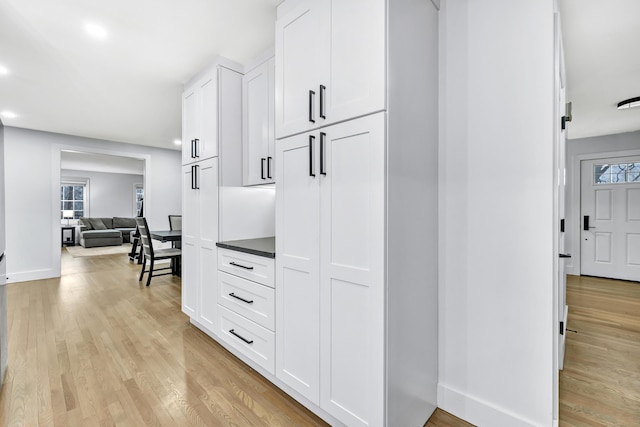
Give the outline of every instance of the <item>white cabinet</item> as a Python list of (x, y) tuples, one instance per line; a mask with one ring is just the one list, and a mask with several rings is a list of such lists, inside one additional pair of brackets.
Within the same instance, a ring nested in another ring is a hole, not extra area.
[(213, 157), (218, 156), (217, 119), (217, 69), (213, 69), (186, 88), (183, 94), (183, 118), (182, 163), (187, 164)]
[(219, 316), (217, 335), (224, 343), (263, 368), (270, 374), (274, 374), (275, 360), (275, 326), (274, 267), (273, 259), (232, 250), (219, 248), (218, 292), (217, 297)]
[(274, 164), (275, 142), (275, 108), (274, 59), (273, 57), (246, 73), (243, 77), (243, 180), (244, 186), (273, 183), (275, 175)]
[(183, 199), (182, 262), (182, 306), (183, 312), (212, 332), (216, 331), (217, 313), (217, 284), (216, 277), (218, 229), (218, 158), (211, 158), (201, 162), (183, 166), (183, 181), (182, 185)]
[(305, 0), (296, 2), (286, 2), (279, 7), (276, 25), (276, 98), (280, 100), (276, 105), (276, 137), (280, 138), (385, 109), (385, 12), (386, 2), (382, 0)]
[(276, 323), (276, 376), (303, 404), (333, 425), (364, 426), (423, 425), (436, 407), (438, 368), (438, 226), (438, 12), (433, 3), (408, 0), (287, 0), (279, 6), (276, 27)]
[(278, 165), (277, 217), (276, 230), (277, 273), (276, 299), (278, 309), (276, 319), (276, 376), (329, 413), (348, 425), (361, 425), (381, 418), (384, 405), (384, 229), (384, 113), (327, 127), (311, 133), (294, 136), (280, 141), (277, 153)]

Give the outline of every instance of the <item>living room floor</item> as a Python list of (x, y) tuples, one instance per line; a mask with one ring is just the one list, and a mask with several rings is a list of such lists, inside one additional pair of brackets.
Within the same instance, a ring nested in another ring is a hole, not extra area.
[[(264, 426), (319, 426), (325, 423), (190, 324), (187, 316), (181, 312), (180, 279), (169, 275), (153, 278), (150, 288), (137, 281), (141, 266), (129, 262), (127, 254), (75, 258), (62, 249), (62, 278), (8, 285), (9, 370), (0, 396), (0, 425), (83, 425), (148, 425), (193, 426), (247, 425)], [(439, 410), (426, 425), (462, 427), (471, 425)]]

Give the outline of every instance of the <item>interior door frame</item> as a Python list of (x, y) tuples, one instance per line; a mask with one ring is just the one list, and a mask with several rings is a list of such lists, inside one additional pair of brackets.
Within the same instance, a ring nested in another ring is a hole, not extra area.
[(151, 155), (139, 153), (132, 151), (123, 151), (114, 149), (94, 147), (83, 145), (61, 144), (52, 144), (52, 150), (51, 201), (52, 217), (51, 215), (52, 233), (52, 271), (55, 277), (61, 277), (61, 258), (60, 235), (60, 220), (59, 216), (60, 208), (61, 163), (61, 151), (73, 151), (85, 153), (107, 155), (132, 158), (144, 161), (143, 184), (145, 191), (145, 198), (148, 198), (151, 193), (151, 184), (148, 178), (148, 174), (151, 169)]
[(590, 160), (634, 156), (640, 156), (640, 149), (628, 150), (600, 152), (589, 153), (572, 156), (571, 161), (572, 168), (571, 181), (571, 226), (572, 230), (571, 241), (571, 265), (567, 267), (567, 274), (581, 275), (581, 234), (580, 230), (581, 220), (581, 165), (582, 161), (592, 161)]

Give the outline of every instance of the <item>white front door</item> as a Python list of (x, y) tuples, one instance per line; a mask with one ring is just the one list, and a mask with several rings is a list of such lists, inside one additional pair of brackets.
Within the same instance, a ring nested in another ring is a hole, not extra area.
[(627, 280), (640, 281), (640, 157), (621, 157), (582, 161), (581, 170), (581, 274)]

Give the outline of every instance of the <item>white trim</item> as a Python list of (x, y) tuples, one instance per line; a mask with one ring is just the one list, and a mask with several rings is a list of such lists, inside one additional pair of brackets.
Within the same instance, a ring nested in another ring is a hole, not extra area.
[(571, 223), (573, 228), (572, 233), (571, 245), (572, 251), (571, 265), (566, 265), (566, 274), (581, 275), (581, 247), (580, 234), (581, 192), (581, 162), (585, 161), (608, 158), (640, 156), (640, 149), (633, 150), (613, 151), (579, 154), (572, 156), (571, 161), (572, 168), (571, 185)]
[[(43, 269), (21, 272), (16, 272), (8, 274), (7, 280), (7, 284), (12, 283), (24, 282), (38, 280), (47, 279), (60, 276), (60, 263), (58, 263), (57, 270), (55, 265), (50, 269)], [(60, 247), (60, 226), (58, 225), (56, 230), (58, 239), (56, 242), (58, 247)], [(58, 255), (60, 252), (58, 250)]]
[(540, 424), (520, 416), (503, 408), (498, 407), (475, 397), (457, 390), (450, 388), (442, 384), (438, 384), (438, 407), (445, 411), (465, 420), (475, 425), (482, 426), (509, 427), (535, 427), (540, 425)]

